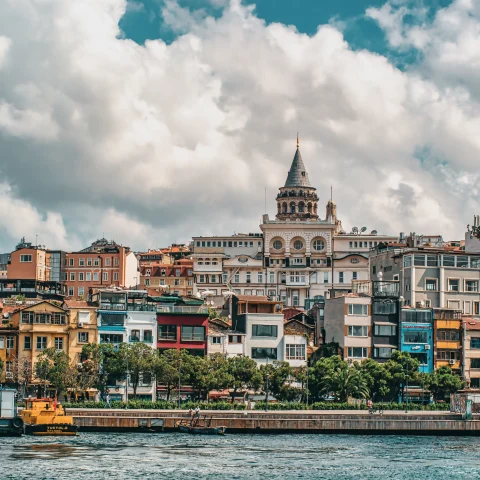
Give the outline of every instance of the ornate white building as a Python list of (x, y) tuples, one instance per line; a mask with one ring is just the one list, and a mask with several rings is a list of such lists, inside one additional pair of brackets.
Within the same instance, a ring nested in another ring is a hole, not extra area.
[(325, 220), (320, 219), (318, 207), (319, 199), (315, 188), (310, 183), (300, 152), (297, 139), (297, 149), (284, 186), (280, 188), (277, 197), (277, 213), (274, 221), (264, 214), (261, 226), (262, 234), (237, 235), (226, 237), (193, 237), (193, 252), (195, 284), (195, 292), (208, 290), (217, 295), (230, 290), (243, 295), (268, 295), (273, 300), (279, 300), (290, 306), (304, 306), (306, 298), (312, 298), (318, 295), (328, 296), (330, 289), (350, 291), (352, 280), (364, 280), (369, 278), (368, 259), (369, 250), (381, 242), (393, 242), (398, 238), (379, 234), (374, 230), (367, 235), (364, 228), (346, 233), (337, 217), (337, 207), (332, 198), (327, 202)]

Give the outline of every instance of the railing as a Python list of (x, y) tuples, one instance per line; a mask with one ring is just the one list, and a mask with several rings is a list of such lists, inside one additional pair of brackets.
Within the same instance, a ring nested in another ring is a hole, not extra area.
[(161, 305), (157, 307), (157, 313), (178, 314), (204, 314), (208, 315), (208, 307), (204, 305), (196, 306), (179, 306)]
[(127, 310), (130, 311), (145, 311), (149, 312), (151, 311), (153, 312), (157, 310), (157, 306), (152, 304), (127, 304)]
[(100, 326), (119, 326), (124, 327), (125, 323), (125, 320), (121, 318), (117, 319), (102, 319), (101, 317), (100, 322)]
[(160, 334), (158, 338), (159, 341), (176, 341), (177, 338), (176, 333), (172, 333), (174, 334)]
[(309, 278), (307, 277), (302, 281), (292, 281), (289, 279), (286, 280), (286, 286), (292, 286), (290, 287), (300, 286), (298, 287), (304, 286), (308, 286), (309, 284)]
[(182, 334), (181, 337), (181, 341), (205, 341), (205, 336), (202, 332), (202, 334)]
[(99, 309), (102, 310), (107, 310), (122, 311), (126, 311), (127, 309), (126, 304), (124, 303), (116, 303), (112, 304), (108, 303), (101, 303)]
[(213, 265), (201, 265), (195, 264), (194, 266), (193, 273), (215, 272), (219, 272), (220, 274), (223, 270), (221, 264)]
[(150, 344), (153, 343), (153, 337), (144, 337), (142, 341), (139, 336), (134, 336), (130, 335), (129, 338), (129, 342), (131, 343), (135, 343), (139, 342), (148, 343)]

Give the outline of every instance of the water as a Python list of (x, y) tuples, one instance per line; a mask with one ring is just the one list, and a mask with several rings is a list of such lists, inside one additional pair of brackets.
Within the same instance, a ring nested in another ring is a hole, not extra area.
[(0, 438), (0, 479), (33, 479), (37, 480), (56, 479), (156, 479), (160, 478), (177, 479), (189, 478), (194, 479), (293, 479), (299, 478), (318, 479), (378, 479), (383, 478), (417, 480), (447, 478), (451, 479), (480, 478), (480, 438), (466, 437), (353, 436), (339, 435), (229, 435), (223, 437), (192, 436), (187, 434), (105, 434), (83, 433), (78, 437), (44, 437)]

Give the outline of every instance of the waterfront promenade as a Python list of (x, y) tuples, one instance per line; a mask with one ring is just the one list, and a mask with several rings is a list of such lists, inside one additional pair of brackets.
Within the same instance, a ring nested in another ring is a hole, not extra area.
[[(405, 411), (386, 411), (382, 414), (376, 413), (372, 415), (363, 410), (296, 411), (202, 411), (202, 415), (212, 419), (211, 426), (226, 426), (229, 433), (315, 433), (388, 434), (435, 435), (471, 435), (480, 436), (480, 417), (474, 416), (473, 420), (463, 420), (462, 415), (448, 412), (416, 411), (405, 413)], [(68, 410), (82, 431), (124, 431), (167, 432), (175, 430), (176, 422), (188, 418), (188, 412), (180, 410), (128, 410), (106, 409), (72, 409)]]

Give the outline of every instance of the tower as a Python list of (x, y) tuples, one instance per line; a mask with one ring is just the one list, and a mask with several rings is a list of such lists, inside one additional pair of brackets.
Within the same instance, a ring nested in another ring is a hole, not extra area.
[(299, 148), (299, 140), (297, 134), (297, 146), (294, 158), (284, 186), (280, 188), (277, 197), (277, 212), (276, 219), (282, 221), (295, 221), (297, 220), (304, 221), (308, 219), (318, 220), (318, 197), (316, 193), (316, 188), (311, 186), (303, 161)]

